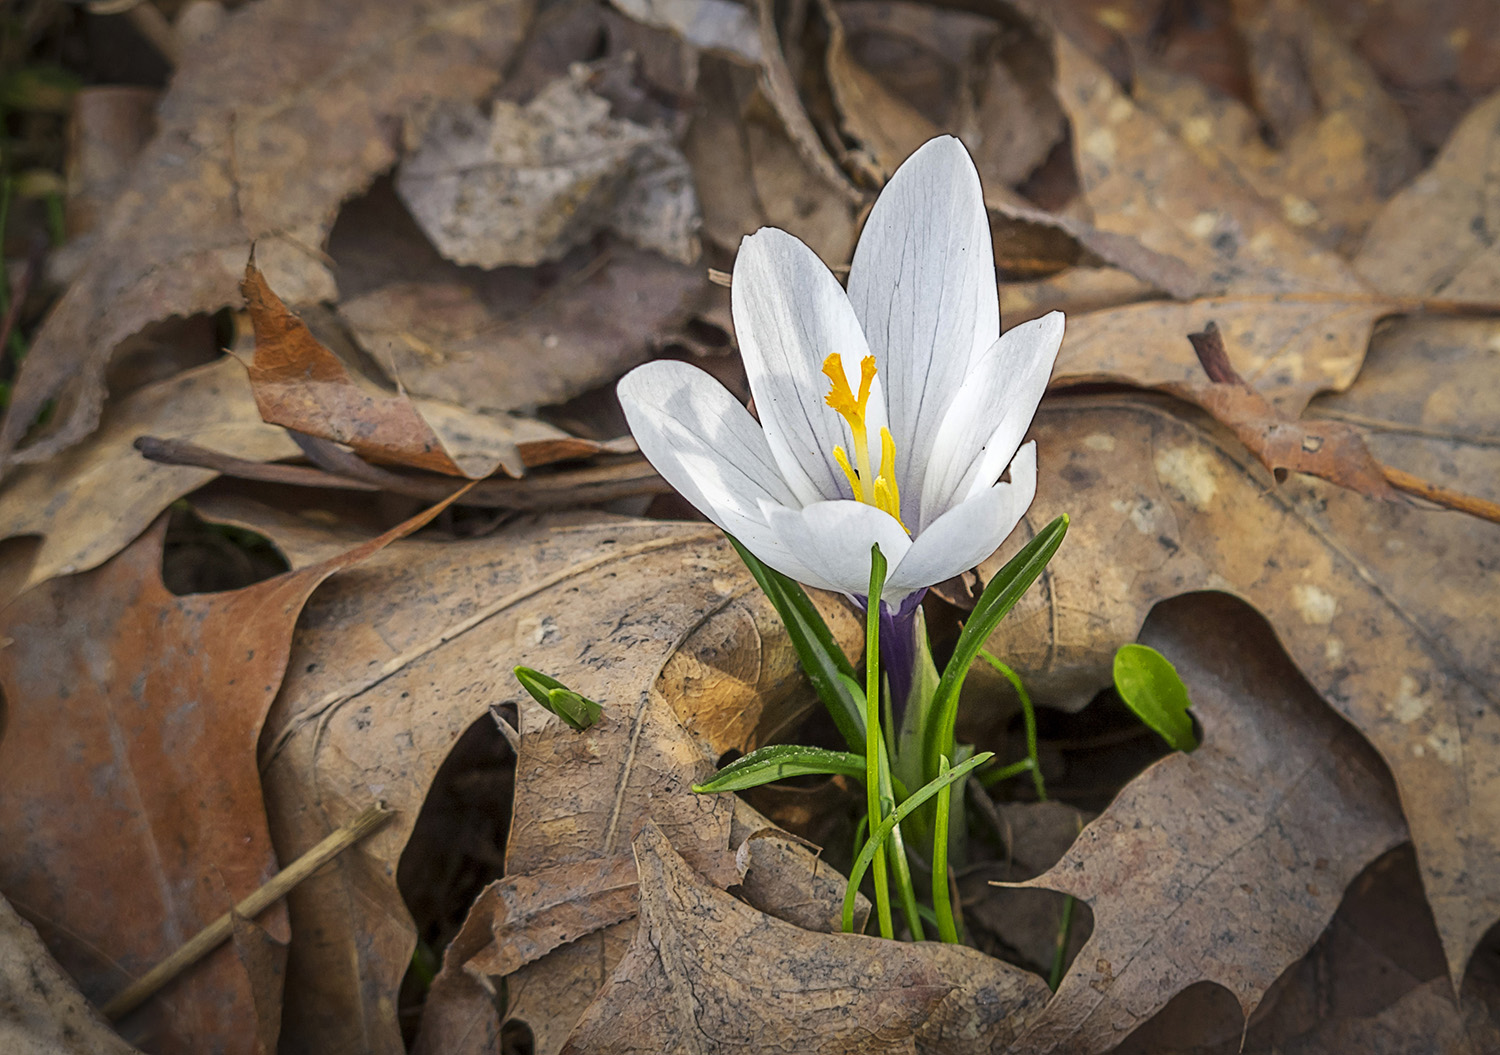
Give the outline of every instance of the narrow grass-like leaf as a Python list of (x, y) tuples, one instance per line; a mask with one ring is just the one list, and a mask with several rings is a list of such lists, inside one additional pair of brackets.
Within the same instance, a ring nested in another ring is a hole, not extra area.
[(862, 849), (852, 868), (846, 891), (843, 913), (843, 930), (852, 932), (855, 897), (864, 874), (894, 827), (936, 795), (940, 787), (949, 786), (968, 775), (970, 771), (993, 758), (993, 752), (982, 752), (918, 789), (880, 823)]
[[(949, 822), (951, 786), (943, 782), (938, 790), (935, 817), (931, 885), (934, 908), (940, 940), (947, 943), (958, 943), (958, 934), (953, 914), (948, 877), (948, 854)], [(939, 779), (947, 776), (949, 769), (946, 756), (940, 756)]]
[(600, 704), (568, 688), (558, 680), (528, 667), (520, 666), (513, 669), (517, 680), (539, 704), (560, 718), (576, 731), (583, 731), (597, 722), (603, 709)]
[(730, 535), (729, 540), (782, 619), (803, 668), (813, 686), (851, 750), (862, 751), (865, 739), (863, 705), (851, 698), (840, 678), (855, 679), (854, 668), (838, 646), (821, 615), (799, 583), (762, 563)]
[(1066, 514), (1053, 520), (1032, 539), (998, 572), (985, 589), (964, 627), (934, 695), (931, 718), (924, 738), (923, 773), (933, 780), (939, 771), (939, 758), (952, 750), (959, 694), (970, 666), (1001, 620), (1043, 571), (1065, 536), (1070, 521)]
[[(877, 543), (871, 547), (871, 562), (866, 619), (865, 753), (867, 812), (872, 833), (884, 815), (884, 803), (880, 794), (882, 769), (888, 767), (880, 717), (881, 683), (879, 657), (880, 608), (887, 567), (887, 563)], [(874, 857), (873, 881), (879, 929), (882, 937), (892, 938), (894, 933), (887, 877), (886, 858), (882, 853)]]
[(1144, 723), (1160, 735), (1172, 749), (1189, 752), (1198, 746), (1188, 711), (1191, 704), (1186, 688), (1170, 661), (1156, 650), (1142, 644), (1127, 644), (1117, 650), (1113, 664), (1113, 676), (1116, 690), (1124, 701)]
[(798, 745), (770, 745), (756, 750), (722, 768), (710, 780), (692, 786), (694, 791), (703, 794), (744, 790), (784, 778), (809, 775), (842, 775), (864, 781), (866, 768), (864, 756), (851, 753)]

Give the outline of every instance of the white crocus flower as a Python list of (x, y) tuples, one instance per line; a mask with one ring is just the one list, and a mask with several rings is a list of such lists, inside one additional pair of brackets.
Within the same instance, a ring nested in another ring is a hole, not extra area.
[(1063, 335), (1063, 315), (1056, 312), (1001, 333), (990, 232), (977, 171), (960, 141), (946, 136), (926, 143), (896, 172), (875, 203), (856, 249), (846, 290), (808, 247), (786, 232), (767, 227), (743, 240), (732, 277), (732, 314), (759, 422), (709, 374), (680, 361), (653, 361), (630, 372), (617, 387), (631, 430), (648, 460), (683, 496), (768, 565), (805, 584), (860, 598), (868, 592), (871, 544), (878, 543), (889, 565), (883, 600), (893, 608), (914, 593), (975, 566), (999, 547), (1034, 499), (1036, 476), (1035, 443), (1018, 448), (1045, 388)]

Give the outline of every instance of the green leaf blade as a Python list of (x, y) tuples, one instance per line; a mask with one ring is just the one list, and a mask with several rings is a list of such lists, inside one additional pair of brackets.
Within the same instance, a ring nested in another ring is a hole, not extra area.
[(1158, 651), (1142, 644), (1127, 644), (1116, 651), (1113, 664), (1113, 676), (1117, 692), (1142, 722), (1159, 734), (1173, 750), (1189, 752), (1199, 746), (1188, 711), (1192, 703), (1186, 688), (1171, 662)]
[(1069, 527), (1069, 517), (1065, 514), (1054, 519), (1023, 547), (991, 580), (984, 591), (964, 627), (934, 695), (932, 717), (924, 739), (924, 776), (934, 780), (939, 772), (939, 757), (947, 753), (953, 740), (959, 694), (970, 667), (999, 623), (1042, 572), (1063, 541)]
[(695, 792), (703, 794), (744, 790), (789, 777), (809, 775), (841, 775), (863, 780), (865, 776), (865, 758), (861, 755), (798, 745), (772, 745), (760, 748), (720, 769), (709, 781), (692, 786)]

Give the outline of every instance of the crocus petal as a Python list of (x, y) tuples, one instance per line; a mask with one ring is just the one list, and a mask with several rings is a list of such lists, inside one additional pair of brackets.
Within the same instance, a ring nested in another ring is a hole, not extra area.
[(921, 146), (895, 173), (875, 203), (856, 248), (849, 277), (848, 296), (885, 379), (890, 427), (897, 446), (897, 475), (903, 487), (903, 516), (916, 511), (934, 436), (972, 361), (999, 338), (999, 306), (990, 231), (978, 174), (963, 145), (952, 137), (939, 137)]
[(755, 404), (771, 452), (788, 486), (803, 505), (848, 496), (848, 483), (832, 453), (836, 445), (850, 446), (849, 430), (841, 417), (823, 402), (830, 384), (821, 372), (824, 360), (830, 353), (838, 352), (857, 392), (861, 360), (870, 352), (842, 286), (812, 250), (791, 235), (773, 228), (764, 228), (743, 240), (734, 267), (731, 295), (734, 325)]
[(1010, 465), (1010, 482), (996, 484), (948, 511), (917, 536), (906, 556), (895, 569), (887, 586), (887, 596), (896, 593), (903, 594), (941, 582), (976, 566), (996, 551), (1019, 522), (1034, 498), (1036, 483), (1036, 454), (1034, 441), (1021, 448)]
[(1014, 455), (1043, 395), (1063, 337), (1064, 319), (1062, 312), (1054, 312), (1010, 329), (976, 361), (951, 404), (937, 433), (924, 479), (917, 523), (910, 525), (919, 531), (953, 506), (991, 486)]
[(780, 476), (763, 431), (747, 411), (722, 385), (702, 370), (685, 363), (665, 360), (645, 364), (626, 374), (616, 389), (631, 431), (645, 456), (664, 478), (717, 526), (734, 536), (764, 562), (801, 582), (812, 570), (768, 528), (763, 508), (798, 503)]
[[(767, 506), (764, 511), (771, 530), (813, 569), (814, 578), (801, 580), (809, 585), (854, 596), (867, 595), (869, 586), (871, 546), (878, 543), (888, 563), (888, 576), (897, 570), (913, 544), (905, 532), (892, 516), (872, 506), (852, 501), (818, 502), (799, 510)], [(883, 593), (888, 600), (894, 593), (888, 588)]]

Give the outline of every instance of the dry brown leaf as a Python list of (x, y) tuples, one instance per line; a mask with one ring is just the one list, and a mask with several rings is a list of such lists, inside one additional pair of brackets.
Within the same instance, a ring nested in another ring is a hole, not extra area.
[(753, 14), (743, 5), (732, 0), (610, 0), (614, 7), (623, 14), (643, 24), (672, 32), (694, 47), (719, 54), (753, 66), (759, 65), (762, 57), (759, 34)]
[(1090, 905), (1095, 929), (1045, 1012), (1034, 1021), (1016, 1051), (1090, 1053), (1107, 1051), (1189, 985), (1207, 979), (1230, 989), (1248, 1018), (1275, 979), (1310, 948), (1338, 907), (1346, 886), (1370, 861), (1406, 838), (1399, 807), (1380, 760), (1353, 729), (1334, 715), (1279, 650), (1269, 628), (1237, 601), (1206, 595), (1156, 609), (1140, 637), (1168, 657), (1182, 676), (1203, 732), (1201, 746), (1191, 754), (1173, 753), (1127, 786), (1054, 868), (1024, 885), (1072, 893)]
[(1332, 421), (1301, 423), (1278, 414), (1234, 369), (1217, 326), (1210, 321), (1206, 331), (1187, 335), (1207, 375), (1201, 382), (1165, 386), (1168, 391), (1198, 405), (1229, 429), (1280, 482), (1290, 472), (1316, 476), (1369, 497), (1392, 501), (1405, 501), (1387, 482), (1382, 466), (1372, 456), (1359, 433), (1352, 426)]
[(0, 538), (37, 535), (41, 543), (29, 566), (16, 576), (17, 592), (58, 575), (76, 574), (97, 567), (143, 531), (166, 506), (216, 476), (209, 470), (151, 462), (142, 457), (132, 444), (143, 433), (200, 444), (253, 461), (269, 461), (296, 456), (299, 449), (282, 429), (261, 422), (242, 364), (229, 357), (139, 390), (107, 408), (99, 430), (85, 442), (41, 465), (23, 467), (0, 486)]
[(255, 332), (255, 353), (247, 368), (261, 417), (290, 430), (347, 445), (364, 458), (475, 479), (484, 478), (502, 466), (513, 478), (566, 447), (570, 438), (562, 431), (533, 419), (481, 415), (432, 401), (416, 400), (404, 394), (386, 394), (358, 377), (283, 304), (252, 261), (247, 267), (242, 287)]
[(1002, 282), (999, 289), (1002, 318), (1007, 328), (1044, 315), (1053, 310), (1063, 310), (1070, 317), (1155, 298), (1156, 287), (1122, 268), (1077, 266), (1069, 268), (1053, 277), (1026, 282)]
[[(522, 737), (507, 867), (510, 876), (622, 853), (639, 821), (653, 816), (702, 868), (726, 860), (732, 874), (728, 800), (694, 796), (687, 785), (711, 769), (711, 758), (683, 732), (666, 699), (652, 688), (667, 658), (681, 650), (710, 665), (727, 644), (722, 629), (774, 625), (748, 612), (766, 604), (719, 533), (705, 527), (577, 515), (516, 523), (489, 538), (449, 544), (409, 542), (316, 593), (300, 624), (287, 678), (262, 738), (266, 796), (278, 849), (294, 856), (348, 818), (373, 791), (402, 812), (395, 822), (299, 888), (289, 899), (295, 933), (316, 936), (292, 944), (285, 1029), (301, 1050), (401, 1051), (393, 997), (410, 960), (414, 930), (395, 886), (395, 868), (433, 775), (457, 738), (497, 702), (519, 700)], [(569, 942), (522, 969), (507, 986), (523, 1008), (543, 998), (576, 1003), (569, 1020), (550, 1013), (530, 1019), (540, 1052), (553, 1052), (599, 985), (630, 934), (627, 922)], [(605, 706), (604, 719), (586, 733), (575, 733), (534, 705), (510, 674), (517, 663), (554, 673)], [(764, 682), (766, 726), (778, 726), (807, 700), (790, 696), (802, 682), (794, 673), (781, 683)], [(767, 671), (787, 669), (788, 640), (761, 633), (762, 664)], [(742, 650), (727, 651), (743, 670)]]
[(1311, 293), (1271, 297), (1243, 296), (1211, 297), (1184, 303), (1148, 301), (1068, 317), (1067, 335), (1052, 378), (1053, 387), (1096, 382), (1112, 382), (1151, 387), (1192, 384), (1201, 379), (1201, 369), (1184, 336), (1217, 322), (1241, 374), (1279, 413), (1295, 419), (1316, 393), (1346, 389), (1358, 375), (1375, 323), (1395, 309), (1378, 297), (1342, 297)]
[(879, 178), (886, 179), (921, 145), (938, 134), (940, 129), (906, 100), (888, 90), (881, 78), (849, 56), (843, 23), (831, 0), (821, 0), (820, 9), (828, 25), (829, 35), (825, 64), (828, 81), (845, 132), (864, 147), (873, 161)]
[[(1050, 971), (1061, 933), (1065, 899), (1052, 891), (992, 885), (992, 881), (1012, 883), (1040, 875), (1059, 861), (1094, 814), (1056, 801), (994, 803), (992, 826), (1004, 844), (1004, 857), (997, 861), (972, 864), (957, 878), (965, 924), (977, 946), (990, 951), (1002, 950), (1010, 961), (1023, 964), (1040, 973)], [(1070, 963), (1092, 930), (1076, 907), (1067, 948), (1067, 959)]]
[(0, 897), (0, 1009), (0, 1047), (11, 1055), (140, 1055), (104, 1022), (52, 957), (31, 924), (19, 917), (7, 901)]
[(849, 262), (857, 233), (852, 203), (809, 166), (782, 129), (758, 88), (755, 75), (732, 63), (707, 57), (702, 60), (695, 114), (684, 142), (684, 151), (692, 167), (703, 212), (703, 236), (724, 250), (736, 252), (741, 238), (763, 226), (777, 226), (797, 236), (831, 266)]
[(460, 267), (442, 258), (416, 227), (387, 182), (381, 182), (370, 194), (346, 206), (329, 242), (345, 297), (338, 306), (339, 322), (394, 384), (410, 394), (485, 413), (526, 412), (539, 405), (563, 402), (607, 382), (643, 360), (716, 295), (701, 271), (615, 242), (578, 250), (560, 264), (534, 269), (504, 268), (489, 273)]
[[(1464, 1016), (1455, 1005), (1440, 945), (1423, 894), (1414, 855), (1407, 843), (1375, 861), (1351, 883), (1333, 920), (1308, 954), (1279, 978), (1253, 1016), (1248, 1031), (1236, 1000), (1213, 982), (1193, 986), (1129, 1036), (1113, 1055), (1154, 1055), (1166, 1051), (1190, 1051), (1197, 1055), (1266, 1055), (1288, 1051), (1303, 1055), (1333, 1052), (1369, 1052), (1392, 1055), (1479, 1055), (1463, 1041)], [(1430, 1031), (1430, 1041), (1414, 1040), (1412, 1026)], [(1370, 1045), (1341, 1043), (1339, 1038), (1363, 1035)], [(1466, 1005), (1476, 993), (1466, 985)], [(1446, 1001), (1446, 1010), (1432, 997)]]
[[(736, 797), (731, 842), (737, 845), (736, 862), (745, 869), (737, 889), (740, 897), (750, 906), (806, 930), (836, 933), (841, 929), (843, 901), (848, 882), (845, 876), (821, 860), (821, 851), (816, 852), (798, 839), (775, 827), (740, 798)], [(871, 906), (863, 894), (857, 894), (853, 918), (856, 932), (863, 932)]]
[(772, 0), (754, 0), (753, 9), (756, 13), (761, 45), (760, 85), (766, 101), (770, 104), (786, 135), (805, 165), (825, 181), (832, 190), (849, 205), (858, 207), (864, 204), (865, 196), (834, 159), (818, 133), (801, 99), (796, 81), (783, 50), (775, 18), (775, 6)]
[(657, 251), (685, 265), (698, 257), (699, 212), (690, 171), (668, 128), (647, 126), (612, 115), (610, 101), (590, 89), (597, 72), (581, 64), (549, 84), (524, 105), (497, 99), (487, 119), (472, 103), (441, 111), (427, 119), (420, 143), (397, 169), (395, 188), (433, 244), (455, 263), (491, 268), (509, 265), (534, 265), (563, 258), (572, 249), (607, 229), (643, 248)]
[[(354, 565), (437, 514), (436, 509), (331, 560), (230, 593), (175, 597), (159, 579), (165, 521), (99, 570), (41, 585), (4, 609), (0, 673), (8, 708), (0, 765), (7, 788), (0, 800), (0, 828), (15, 851), (1, 863), (0, 885), (46, 933), (57, 956), (92, 999), (112, 996), (277, 871), (252, 749), (285, 667), (294, 623), (307, 598), (329, 575)], [(259, 1023), (251, 974), (223, 947), (127, 1021), (159, 1051), (254, 1051)], [(278, 905), (265, 919), (273, 938), (286, 940), (285, 911)], [(80, 807), (78, 789), (91, 789), (88, 805)]]
[[(490, 1052), (501, 1023), (485, 979), (511, 973), (553, 949), (636, 915), (638, 904), (637, 871), (632, 856), (617, 856), (582, 860), (494, 882), (475, 901), (463, 925), (445, 953), (443, 967), (424, 1006), (422, 1032), (424, 1050), (453, 1054)], [(742, 800), (736, 798), (729, 842), (737, 845), (736, 870), (742, 873), (737, 888), (750, 906), (808, 930), (836, 933), (840, 927), (846, 879), (805, 846), (775, 828)], [(863, 927), (871, 905), (861, 894), (855, 908), (856, 927)]]
[[(655, 825), (647, 825), (634, 844), (641, 885), (641, 922), (629, 951), (562, 1050), (566, 1052), (758, 1052), (771, 1048), (832, 1053), (914, 1052), (924, 1033), (931, 1050), (949, 1052), (998, 1050), (1046, 992), (1038, 979), (968, 949), (932, 944), (900, 944), (863, 936), (809, 932), (756, 911), (698, 877)], [(980, 960), (995, 968), (989, 987), (974, 984)]]
[(139, 155), (156, 131), (156, 106), (160, 96), (158, 89), (132, 86), (86, 87), (74, 96), (68, 131), (65, 213), (68, 242), (48, 260), (49, 277), (69, 280), (85, 265), (95, 243), (95, 235), (124, 186)]
[(1476, 99), (1500, 87), (1500, 11), (1488, 0), (1385, 0), (1376, 4), (1365, 0), (1335, 0), (1326, 6), (1345, 34), (1356, 41), (1361, 52), (1393, 88), (1424, 148), (1437, 149)]
[(1319, 293), (1360, 296), (1369, 291), (1340, 257), (1315, 247), (1283, 225), (1277, 213), (1226, 168), (1203, 165), (1191, 149), (1125, 96), (1110, 75), (1062, 35), (1055, 37), (1059, 99), (1072, 124), (1075, 162), (1086, 200), (1098, 228), (1135, 238), (1148, 248), (1184, 261), (1216, 291), (1263, 295)]
[[(8, 413), (0, 427), (0, 459), (38, 462), (94, 430), (105, 394), (103, 376), (111, 354), (124, 339), (156, 320), (235, 305), (242, 261), (252, 241), (274, 284), (296, 304), (334, 298), (335, 285), (320, 252), (341, 201), (358, 192), (395, 160), (399, 122), (413, 107), (441, 100), (476, 98), (493, 84), (529, 22), (530, 0), (449, 0), (415, 7), (401, 0), (351, 4), (335, 0), (274, 0), (236, 10), (210, 39), (185, 52), (159, 110), (159, 132), (137, 162), (84, 271), (53, 309), (22, 367)], [(28, 447), (16, 450), (42, 409), (53, 398), (59, 402), (54, 419)]]
[(1494, 231), (1495, 213), (1494, 186), (1500, 175), (1500, 92), (1477, 104), (1456, 129), (1431, 167), (1393, 198), (1374, 221), (1354, 264), (1366, 281), (1392, 295), (1431, 296), (1493, 304), (1500, 300), (1500, 244)]
[[(1370, 291), (1344, 260), (1305, 241), (1282, 223), (1275, 210), (1244, 185), (1227, 163), (1207, 164), (1157, 120), (1127, 99), (1107, 73), (1060, 35), (1056, 41), (1060, 99), (1072, 122), (1077, 166), (1096, 228), (1133, 239), (1190, 267), (1216, 295), (1184, 304), (1144, 303), (1073, 316), (1053, 383), (1109, 381), (1156, 385), (1190, 380), (1196, 367), (1177, 339), (1217, 320), (1246, 377), (1281, 413), (1295, 418), (1314, 393), (1346, 388), (1356, 376), (1375, 320), (1398, 309), (1396, 303)], [(1151, 277), (1113, 259), (1142, 277)]]
[(1327, 17), (1303, 0), (1251, 0), (1234, 4), (1235, 17), (1246, 44), (1255, 100), (1279, 148), (1263, 186), (1251, 171), (1243, 173), (1263, 195), (1281, 204), (1283, 215), (1294, 225), (1316, 231), (1321, 244), (1349, 254), (1384, 201), (1420, 169), (1420, 156), (1402, 112), (1364, 60), (1341, 39)]
[[(1049, 567), (1042, 586), (1023, 598), (991, 644), (1032, 680), (1041, 699), (1054, 692), (1059, 703), (1107, 684), (1113, 650), (1133, 638), (1153, 603), (1194, 590), (1213, 589), (1241, 596), (1266, 616), (1295, 663), (1318, 691), (1380, 750), (1396, 780), (1453, 976), (1460, 977), (1475, 943), (1500, 914), (1500, 877), (1489, 866), (1500, 825), (1500, 727), (1489, 686), (1495, 683), (1495, 657), (1481, 630), (1493, 600), (1482, 569), (1496, 566), (1500, 534), (1492, 525), (1445, 513), (1375, 502), (1322, 484), (1303, 502), (1292, 488), (1277, 490), (1239, 445), (1148, 401), (1107, 398), (1042, 409), (1035, 424), (1042, 478), (1027, 522), (1037, 527), (1061, 512), (1074, 517), (1069, 538)], [(981, 569), (992, 574), (1021, 537)], [(1338, 523), (1325, 522), (1321, 508), (1338, 509)]]

